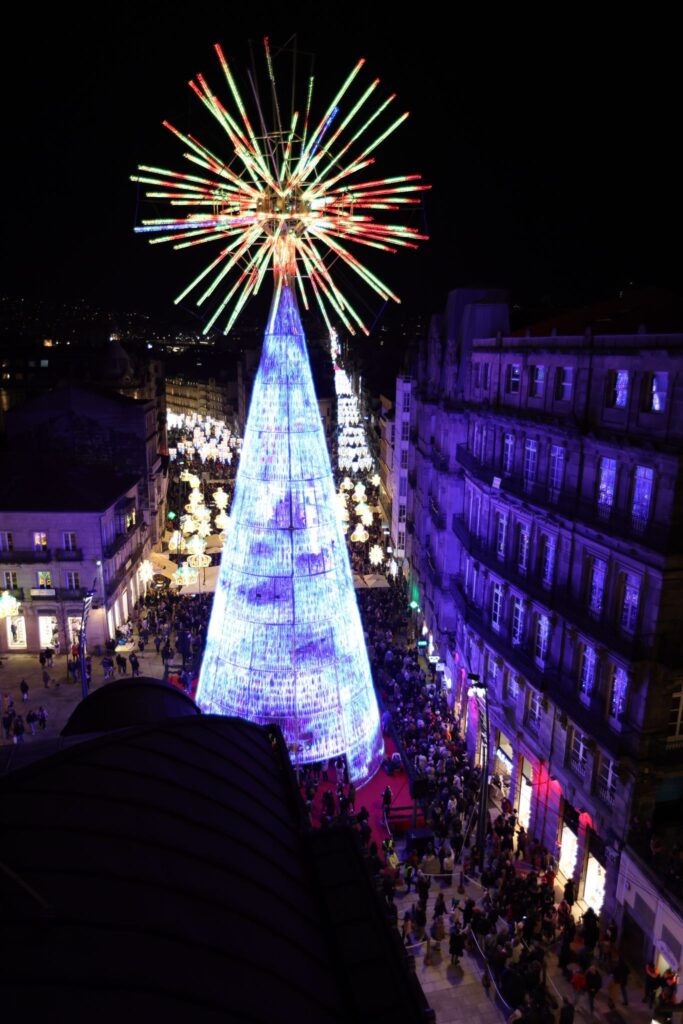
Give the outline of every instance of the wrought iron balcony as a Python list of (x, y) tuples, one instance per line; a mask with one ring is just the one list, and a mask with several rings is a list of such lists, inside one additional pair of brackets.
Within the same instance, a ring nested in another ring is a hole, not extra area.
[(52, 555), (51, 548), (36, 550), (30, 549), (6, 551), (0, 551), (0, 563), (5, 564), (18, 564), (45, 563), (51, 561)]
[(568, 760), (569, 766), (572, 772), (580, 778), (584, 779), (587, 773), (587, 760), (578, 756), (571, 750)]
[(598, 780), (595, 786), (595, 791), (602, 802), (611, 807), (615, 803), (616, 789), (605, 784), (602, 780)]
[(68, 601), (82, 601), (88, 593), (88, 589), (85, 587), (77, 587), (73, 588), (58, 588), (56, 592), (57, 599), (63, 602)]
[(57, 561), (83, 561), (83, 550), (80, 548), (67, 549), (63, 548), (61, 549), (55, 549), (54, 553)]
[(445, 530), (446, 526), (446, 515), (440, 510), (438, 505), (433, 498), (430, 498), (429, 507), (430, 516), (435, 526), (439, 530)]
[(137, 523), (125, 532), (116, 536), (112, 542), (103, 549), (104, 558), (111, 558), (130, 540), (138, 536), (142, 526), (142, 522), (138, 521)]

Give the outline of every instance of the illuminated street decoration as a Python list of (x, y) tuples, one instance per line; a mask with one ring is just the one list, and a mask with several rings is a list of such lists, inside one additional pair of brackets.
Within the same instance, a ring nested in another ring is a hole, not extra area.
[(384, 553), (380, 545), (375, 544), (370, 548), (369, 557), (370, 563), (374, 566), (380, 565), (384, 560)]
[(304, 763), (347, 754), (351, 778), (360, 782), (372, 776), (381, 763), (382, 745), (379, 717), (343, 532), (338, 521), (338, 505), (298, 310), (291, 289), (285, 284), (277, 290), (264, 341), (263, 353), (254, 388), (196, 699), (205, 712), (240, 716), (261, 724), (275, 722), (281, 726), (295, 761)]
[[(135, 232), (148, 236), (153, 243), (170, 242), (176, 250), (209, 244), (210, 256), (202, 272), (175, 298), (177, 304), (192, 294), (198, 307), (212, 307), (204, 334), (220, 322), (227, 335), (249, 297), (257, 294), (270, 266), (276, 271), (283, 247), (291, 251), (292, 289), (297, 289), (306, 310), (313, 297), (331, 333), (330, 315), (340, 319), (350, 333), (370, 332), (331, 272), (332, 264), (343, 265), (384, 300), (401, 301), (347, 246), (396, 252), (398, 248), (415, 248), (424, 237), (417, 229), (395, 222), (403, 211), (420, 202), (419, 194), (430, 187), (420, 183), (420, 175), (357, 178), (376, 162), (373, 153), (409, 116), (406, 112), (393, 119), (386, 112), (396, 95), (377, 102), (378, 78), (361, 91), (356, 81), (366, 60), (359, 60), (319, 120), (310, 118), (314, 79), (309, 79), (304, 116), (293, 105), (289, 120), (281, 120), (280, 103), (274, 102), (274, 125), (268, 133), (262, 126), (262, 109), (254, 110), (256, 133), (221, 46), (214, 46), (233, 102), (225, 104), (211, 89), (201, 74), (189, 85), (225, 134), (224, 145), (213, 152), (192, 135), (185, 135), (167, 121), (163, 124), (182, 144), (189, 165), (184, 173), (143, 165), (132, 179), (148, 187), (147, 199), (167, 201), (174, 208), (172, 214), (144, 220)], [(277, 88), (269, 46), (265, 39), (266, 60), (274, 98)], [(377, 220), (377, 215), (391, 214), (392, 224)], [(342, 99), (349, 105), (343, 114)]]
[(17, 600), (9, 591), (5, 590), (0, 595), (0, 618), (12, 618), (19, 614), (20, 608), (19, 602)]
[[(269, 130), (257, 99), (257, 137), (221, 48), (215, 47), (233, 102), (224, 105), (200, 76), (190, 86), (227, 135), (227, 151), (215, 155), (196, 139), (166, 125), (184, 145), (193, 174), (143, 167), (135, 180), (152, 187), (146, 198), (170, 201), (173, 215), (144, 221), (137, 231), (179, 249), (209, 244), (210, 260), (175, 302), (192, 295), (198, 307), (211, 308), (204, 333), (219, 323), (228, 334), (248, 298), (258, 293), (269, 270), (273, 270), (274, 296), (254, 387), (197, 692), (197, 702), (204, 711), (243, 717), (261, 724), (278, 723), (298, 764), (346, 755), (351, 779), (358, 783), (370, 778), (381, 764), (383, 748), (379, 717), (343, 530), (339, 521), (332, 476), (296, 299), (297, 293), (306, 309), (314, 299), (332, 335), (331, 315), (339, 319), (351, 333), (368, 330), (335, 278), (340, 267), (353, 272), (383, 300), (398, 298), (349, 248), (358, 245), (393, 252), (426, 237), (403, 224), (379, 222), (377, 215), (409, 209), (424, 188), (417, 175), (359, 181), (358, 174), (374, 163), (374, 150), (406, 119), (404, 114), (383, 128), (381, 118), (394, 97), (369, 103), (380, 81), (376, 79), (341, 112), (341, 99), (351, 97), (364, 61), (359, 61), (321, 118), (309, 120), (312, 78), (303, 118), (293, 107), (290, 121), (282, 123), (270, 50), (265, 40), (275, 125)], [(356, 398), (344, 370), (334, 367), (340, 414), (339, 466), (355, 474), (374, 468)], [(202, 439), (194, 433), (175, 443), (178, 454), (202, 452)], [(183, 533), (198, 533), (194, 510), (180, 522)], [(353, 531), (363, 544), (370, 536), (360, 522)]]

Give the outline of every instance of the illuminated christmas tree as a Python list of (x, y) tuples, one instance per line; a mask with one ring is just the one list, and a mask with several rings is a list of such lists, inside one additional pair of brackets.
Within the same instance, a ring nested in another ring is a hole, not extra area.
[(383, 751), (379, 718), (344, 534), (339, 520), (334, 484), (294, 290), (306, 306), (312, 293), (329, 329), (334, 315), (351, 331), (368, 329), (330, 273), (334, 262), (351, 269), (383, 299), (397, 298), (345, 245), (344, 241), (394, 252), (398, 246), (414, 247), (422, 237), (413, 227), (376, 222), (374, 211), (398, 210), (420, 201), (408, 194), (424, 189), (416, 175), (349, 183), (347, 179), (375, 162), (370, 153), (407, 117), (403, 114), (367, 143), (366, 134), (395, 97), (391, 96), (369, 114), (364, 109), (380, 82), (373, 80), (342, 119), (339, 104), (365, 63), (360, 60), (313, 131), (309, 122), (313, 81), (309, 79), (303, 118), (293, 108), (286, 124), (281, 120), (270, 48), (265, 40), (275, 125), (266, 132), (257, 95), (260, 135), (254, 131), (222, 49), (215, 47), (237, 111), (230, 113), (200, 76), (190, 85), (230, 139), (230, 158), (224, 161), (196, 140), (167, 125), (189, 150), (184, 154), (201, 175), (144, 167), (136, 180), (155, 187), (146, 195), (187, 209), (186, 215), (145, 220), (137, 230), (181, 249), (214, 242), (221, 250), (175, 301), (195, 292), (197, 305), (215, 304), (205, 328), (208, 332), (224, 313), (227, 334), (248, 298), (258, 292), (268, 269), (272, 268), (275, 292), (254, 387), (197, 694), (198, 704), (206, 711), (280, 725), (298, 764), (346, 755), (352, 780), (363, 783), (379, 768)]

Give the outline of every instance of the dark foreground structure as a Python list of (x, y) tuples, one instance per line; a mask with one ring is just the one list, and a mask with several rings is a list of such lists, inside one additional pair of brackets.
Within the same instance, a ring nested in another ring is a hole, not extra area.
[(281, 732), (238, 720), (200, 714), (188, 697), (155, 680), (114, 683), (94, 693), (76, 710), (58, 743), (6, 748), (1, 752), (0, 967), (4, 1009), (24, 1013), (29, 1005), (33, 1019), (121, 1021), (123, 1014), (142, 1020), (362, 1022), (416, 1022), (434, 1019), (395, 929), (387, 922), (353, 833), (344, 829), (322, 832), (309, 829)]

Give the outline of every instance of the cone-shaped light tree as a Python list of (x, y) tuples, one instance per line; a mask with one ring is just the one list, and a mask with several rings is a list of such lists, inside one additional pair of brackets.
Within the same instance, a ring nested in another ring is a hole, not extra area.
[[(335, 260), (353, 270), (383, 298), (397, 298), (343, 243), (350, 242), (391, 251), (424, 237), (405, 225), (378, 223), (374, 210), (401, 210), (423, 186), (416, 175), (349, 183), (347, 179), (375, 161), (368, 155), (406, 118), (404, 114), (378, 135), (365, 136), (394, 97), (390, 97), (370, 114), (364, 109), (380, 81), (372, 82), (333, 132), (342, 100), (365, 62), (360, 60), (315, 129), (310, 119), (313, 80), (309, 79), (304, 118), (292, 109), (288, 126), (281, 121), (270, 50), (266, 39), (266, 58), (273, 91), (274, 129), (264, 134), (255, 134), (230, 69), (220, 47), (215, 47), (237, 110), (231, 115), (200, 76), (190, 85), (229, 136), (232, 154), (243, 165), (241, 174), (198, 142), (167, 125), (188, 147), (186, 155), (201, 175), (144, 167), (135, 180), (161, 188), (146, 195), (188, 208), (187, 216), (144, 221), (139, 230), (181, 248), (218, 241), (220, 252), (177, 299), (202, 286), (196, 304), (215, 303), (206, 331), (226, 312), (226, 334), (249, 296), (258, 292), (268, 268), (272, 268), (275, 290), (253, 392), (196, 699), (203, 710), (281, 726), (295, 761), (303, 763), (346, 755), (352, 780), (363, 783), (378, 769), (383, 751), (379, 717), (347, 551), (336, 508), (335, 489), (295, 294), (297, 289), (306, 308), (312, 293), (329, 327), (330, 315), (337, 316), (351, 332), (366, 325), (330, 275)], [(348, 155), (361, 137), (360, 154)], [(342, 134), (353, 121), (349, 141)]]

